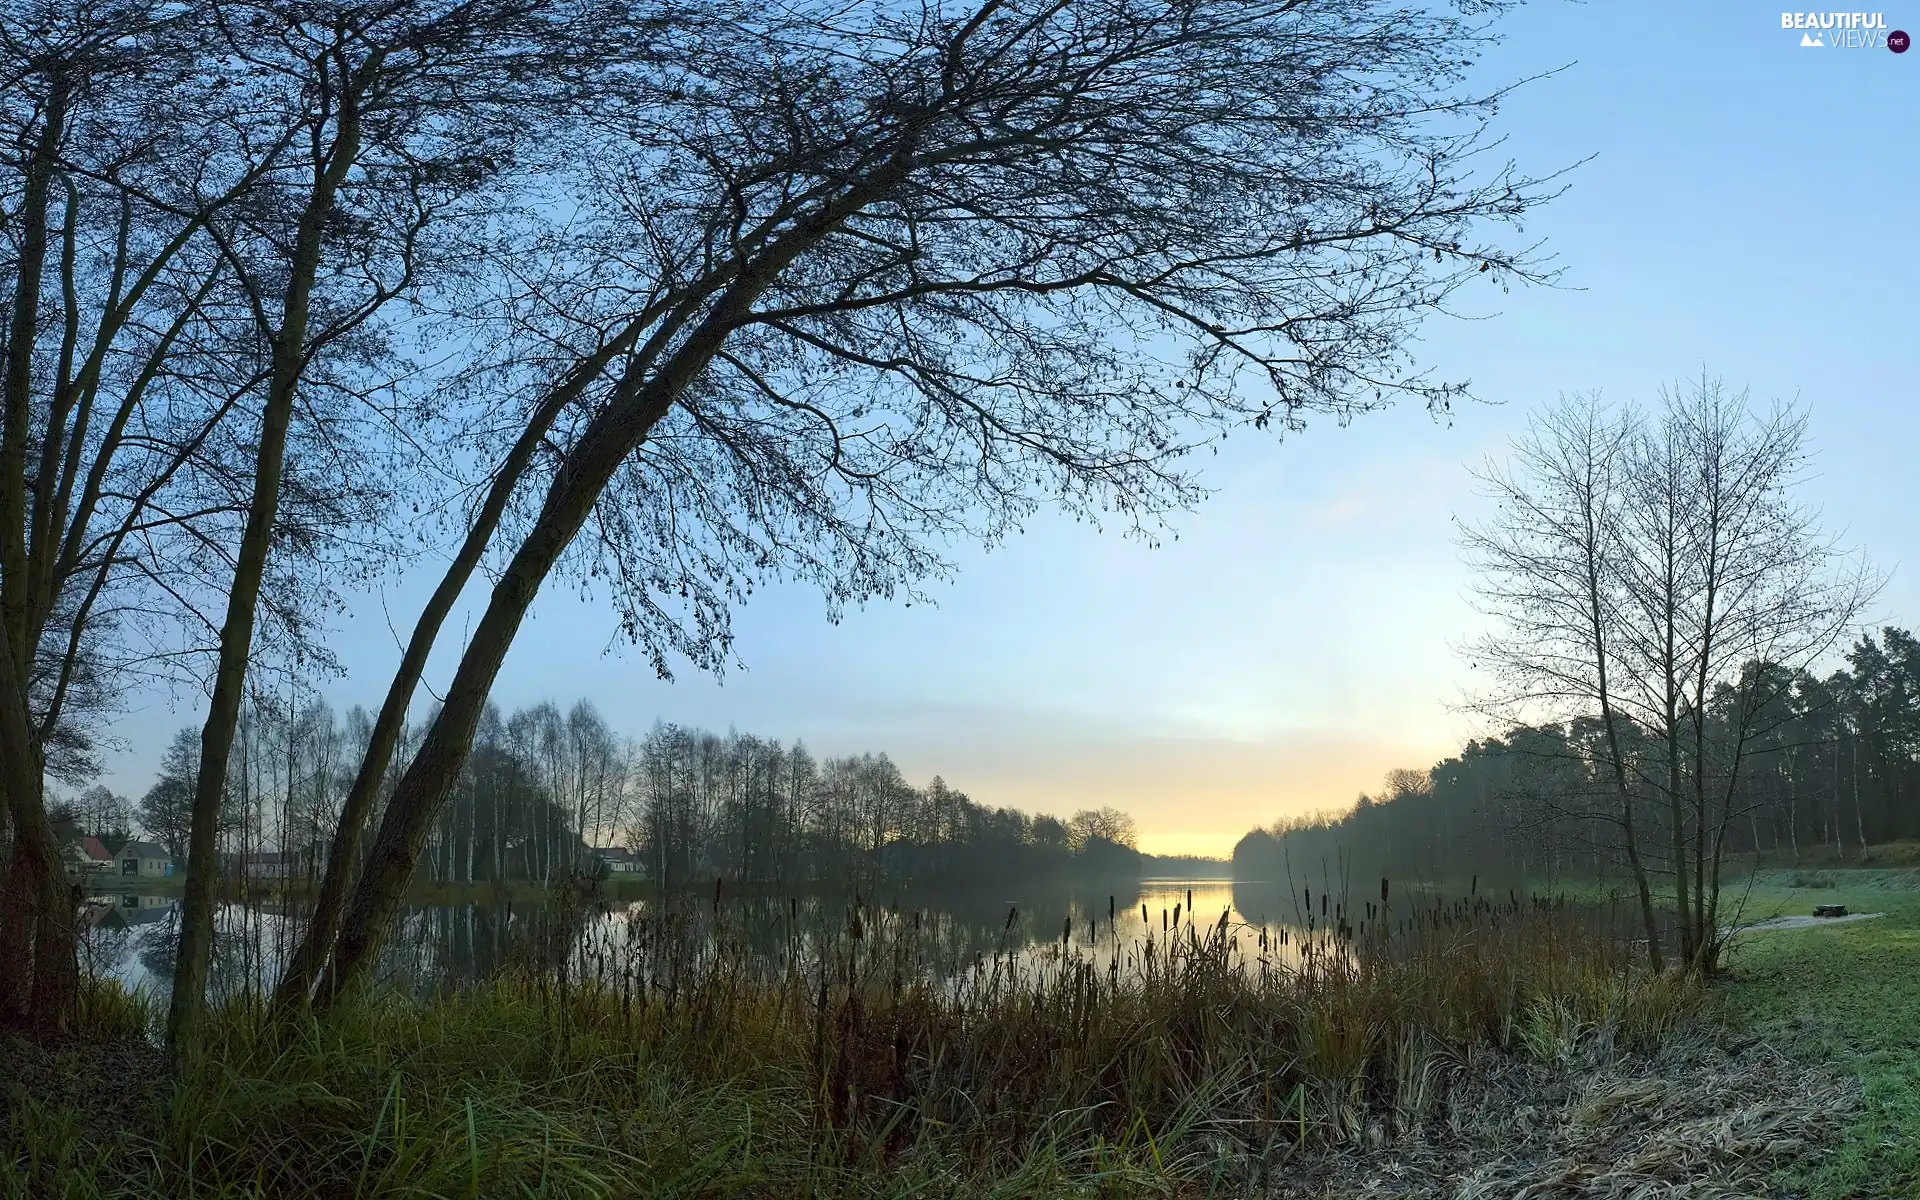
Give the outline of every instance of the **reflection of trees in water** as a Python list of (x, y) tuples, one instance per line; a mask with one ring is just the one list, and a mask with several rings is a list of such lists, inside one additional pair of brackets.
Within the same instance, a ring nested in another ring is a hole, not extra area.
[[(855, 892), (801, 895), (700, 896), (682, 892), (637, 901), (442, 904), (405, 909), (397, 934), (386, 943), (377, 978), (418, 993), (457, 989), (512, 969), (549, 976), (660, 979), (702, 969), (723, 954), (774, 972), (812, 968), (855, 945), (870, 951), (882, 944), (917, 971), (948, 978), (1000, 960), (1030, 966), (1061, 950), (1102, 963), (1137, 964), (1148, 939), (1164, 946), (1175, 909), (1190, 893), (1162, 881), (1145, 887), (1132, 882), (1096, 890), (1073, 886), (884, 892), (878, 897)], [(210, 994), (216, 1002), (272, 984), (306, 916), (304, 907), (234, 904), (219, 908)], [(117, 973), (163, 991), (171, 982), (178, 943), (177, 915), (133, 929), (98, 933), (101, 960), (118, 959)], [(1214, 928), (1225, 900), (1218, 882), (1194, 887), (1206, 891), (1204, 912), (1180, 911), (1180, 921), (1204, 934)], [(1244, 896), (1236, 884), (1230, 898), (1240, 912), (1259, 912), (1262, 898)]]
[(585, 910), (554, 903), (527, 905), (472, 903), (460, 905), (415, 906), (402, 913), (400, 930), (384, 951), (377, 978), (421, 992), (456, 989), (465, 984), (493, 977), (513, 965), (539, 971), (555, 970), (585, 938), (590, 914)]
[[(1254, 922), (1276, 925), (1305, 926), (1308, 914), (1306, 893), (1315, 893), (1316, 897), (1326, 888), (1312, 888), (1283, 881), (1246, 882), (1235, 880), (1232, 884), (1233, 907)], [(1337, 900), (1344, 907), (1345, 897), (1343, 893)]]
[(80, 957), (82, 970), (92, 979), (120, 978), (134, 945), (134, 939), (129, 927), (119, 922), (105, 922), (92, 911), (83, 918), (80, 930)]
[(916, 969), (941, 977), (967, 971), (983, 960), (1020, 956), (1067, 940), (1077, 952), (1095, 947), (1110, 948), (1117, 937), (1137, 937), (1137, 887), (1091, 896), (1064, 889), (1026, 893), (1016, 899), (980, 892), (902, 892), (878, 901), (858, 893), (783, 897), (755, 896), (717, 902), (679, 896), (600, 907), (583, 914), (564, 962), (550, 958), (537, 965), (551, 972), (563, 968), (573, 975), (672, 977), (702, 968), (722, 952), (740, 951), (772, 973), (807, 967), (851, 949), (882, 944)]
[(957, 974), (998, 956), (1016, 957), (1067, 942), (1076, 954), (1131, 944), (1145, 933), (1139, 923), (1140, 889), (1131, 883), (1092, 895), (1065, 888), (1025, 891), (1012, 898), (990, 891), (904, 891), (878, 899), (857, 893), (709, 898), (676, 893), (664, 898), (570, 907), (553, 903), (509, 913), (500, 906), (476, 905), (417, 914), (410, 941), (421, 954), (409, 969), (422, 981), (455, 982), (485, 977), (509, 966), (551, 975), (652, 978), (701, 969), (722, 952), (741, 951), (771, 972), (810, 967), (856, 943), (886, 945), (935, 975)]
[[(113, 978), (132, 986), (141, 986), (157, 994), (171, 988), (179, 947), (179, 914), (177, 901), (166, 897), (143, 896), (126, 905), (121, 898), (84, 927), (83, 942), (92, 974), (98, 978)], [(281, 905), (251, 904), (221, 904), (215, 911), (213, 949), (208, 982), (209, 998), (220, 1003), (273, 984), (284, 961), (300, 914)]]
[[(666, 898), (604, 903), (475, 903), (410, 907), (383, 955), (379, 978), (415, 992), (452, 991), (511, 970), (574, 980), (591, 977), (671, 988), (720, 962), (773, 975), (816, 970), (822, 961), (887, 956), (898, 969), (961, 982), (977, 970), (1047, 971), (1069, 958), (1123, 971), (1143, 970), (1148, 958), (1218, 931), (1224, 906), (1233, 907), (1226, 934), (1242, 964), (1298, 965), (1309, 925), (1320, 942), (1342, 921), (1351, 926), (1379, 913), (1366, 899), (1274, 882), (1151, 883), (1095, 893), (1064, 887), (1026, 889), (1011, 895), (987, 891), (903, 891), (876, 898), (857, 893), (713, 898), (674, 892)], [(232, 904), (218, 909), (210, 997), (218, 1002), (273, 983), (306, 913), (301, 907)], [(146, 916), (117, 910), (84, 929), (83, 947), (96, 974), (142, 984), (160, 994), (170, 986), (178, 947), (178, 911), (171, 904)], [(1454, 898), (1412, 886), (1394, 895), (1392, 925), (1420, 916), (1440, 929), (1498, 920), (1484, 905), (1531, 906), (1547, 899), (1519, 896)], [(1576, 915), (1563, 899), (1560, 910), (1594, 931), (1612, 930), (1633, 914), (1606, 904), (1582, 905)], [(1326, 944), (1326, 951), (1348, 956), (1365, 941)]]
[(171, 918), (161, 924), (146, 927), (141, 934), (137, 956), (141, 967), (150, 978), (156, 994), (164, 993), (171, 988), (178, 956), (179, 934), (177, 918)]

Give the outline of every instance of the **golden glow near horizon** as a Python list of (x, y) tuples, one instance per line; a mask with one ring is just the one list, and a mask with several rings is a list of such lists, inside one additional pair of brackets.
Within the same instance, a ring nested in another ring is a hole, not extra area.
[(1396, 766), (1424, 769), (1457, 749), (1459, 743), (1438, 727), (1423, 737), (1386, 738), (1360, 731), (1305, 730), (1256, 742), (1203, 738), (1134, 739), (1095, 747), (1081, 744), (1065, 755), (1001, 744), (996, 751), (981, 747), (964, 780), (949, 779), (977, 801), (1066, 817), (1077, 809), (1111, 804), (1133, 815), (1143, 852), (1228, 857), (1241, 835), (1282, 818), (1349, 806), (1359, 794), (1379, 792), (1385, 772)]

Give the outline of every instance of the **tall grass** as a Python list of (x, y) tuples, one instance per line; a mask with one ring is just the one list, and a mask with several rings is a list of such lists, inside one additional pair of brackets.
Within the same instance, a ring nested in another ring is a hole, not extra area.
[[(529, 962), (475, 987), (425, 998), (371, 990), (293, 1028), (275, 1027), (250, 997), (226, 1005), (168, 1092), (157, 1124), (88, 1131), (68, 1099), (42, 1099), (11, 1085), (7, 1149), (22, 1194), (84, 1196), (337, 1196), (1130, 1195), (1227, 1189), (1254, 1164), (1327, 1146), (1416, 1136), (1479, 1056), (1497, 1052), (1568, 1064), (1656, 1041), (1696, 999), (1689, 980), (1641, 973), (1636, 956), (1579, 912), (1515, 899), (1509, 906), (1474, 900), (1395, 914), (1383, 904), (1309, 932), (1187, 921), (1129, 935), (1123, 913), (1039, 952), (978, 954), (968, 970), (934, 969), (920, 915), (855, 905), (844, 928), (815, 933), (780, 960), (664, 917), (552, 962)], [(100, 992), (91, 1003), (97, 1019), (124, 1032), (145, 1023), (141, 998)]]

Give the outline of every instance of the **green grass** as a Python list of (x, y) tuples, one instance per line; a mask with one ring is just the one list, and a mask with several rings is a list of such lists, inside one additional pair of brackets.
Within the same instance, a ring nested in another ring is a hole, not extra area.
[(1747, 921), (1785, 914), (1809, 914), (1814, 903), (1841, 903), (1854, 912), (1882, 912), (1882, 918), (1833, 926), (1756, 932), (1742, 936), (1728, 959), (1726, 978), (1717, 986), (1730, 1024), (1808, 1061), (1837, 1063), (1859, 1077), (1865, 1107), (1840, 1146), (1781, 1186), (1815, 1198), (1920, 1196), (1920, 871), (1826, 867), (1818, 870), (1764, 869), (1728, 888), (1729, 901), (1747, 892)]

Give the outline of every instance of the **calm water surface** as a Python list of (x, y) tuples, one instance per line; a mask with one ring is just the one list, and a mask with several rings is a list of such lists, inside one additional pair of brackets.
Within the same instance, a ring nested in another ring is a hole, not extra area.
[[(1216, 879), (1160, 879), (1129, 883), (1123, 891), (1055, 885), (967, 894), (881, 892), (874, 897), (832, 896), (757, 897), (712, 903), (709, 897), (609, 901), (572, 912), (544, 903), (514, 905), (490, 900), (409, 907), (381, 962), (382, 977), (423, 991), (460, 987), (517, 965), (578, 976), (679, 970), (712, 953), (718, 938), (774, 971), (818, 962), (822, 954), (845, 949), (857, 931), (862, 946), (911, 946), (917, 969), (945, 979), (996, 968), (1030, 975), (1059, 968), (1068, 958), (1133, 972), (1155, 953), (1162, 962), (1170, 940), (1222, 936), (1241, 965), (1295, 963), (1304, 922), (1300, 898), (1276, 886)], [(168, 897), (116, 892), (87, 910), (83, 953), (92, 974), (162, 993), (170, 986), (178, 938), (178, 900)], [(305, 908), (297, 903), (222, 904), (210, 988), (218, 1000), (252, 987), (271, 987), (305, 924)]]

